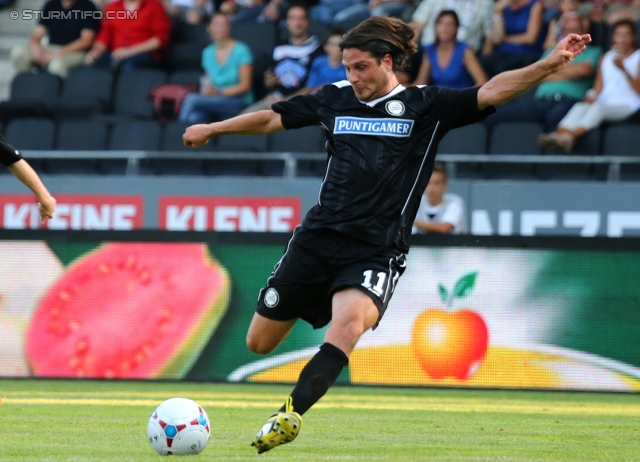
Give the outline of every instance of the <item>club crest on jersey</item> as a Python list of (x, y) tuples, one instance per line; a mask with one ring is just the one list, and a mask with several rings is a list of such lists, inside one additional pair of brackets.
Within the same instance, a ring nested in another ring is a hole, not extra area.
[(397, 100), (393, 100), (386, 103), (385, 108), (386, 110), (390, 115), (397, 116), (403, 115), (405, 111), (405, 107), (403, 103), (401, 101)]
[(409, 137), (413, 128), (414, 120), (387, 118), (364, 118), (345, 116), (335, 118), (333, 134), (354, 134), (376, 136), (405, 137)]

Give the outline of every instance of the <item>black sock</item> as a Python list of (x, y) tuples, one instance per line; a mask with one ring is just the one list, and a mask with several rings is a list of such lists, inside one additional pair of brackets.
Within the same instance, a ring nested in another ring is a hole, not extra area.
[[(295, 411), (302, 415), (325, 394), (339, 376), (343, 368), (348, 365), (349, 360), (343, 351), (329, 343), (325, 343), (320, 346), (320, 350), (305, 366), (301, 372), (298, 381), (291, 394), (293, 406)], [(285, 406), (283, 406), (279, 412), (285, 412)]]

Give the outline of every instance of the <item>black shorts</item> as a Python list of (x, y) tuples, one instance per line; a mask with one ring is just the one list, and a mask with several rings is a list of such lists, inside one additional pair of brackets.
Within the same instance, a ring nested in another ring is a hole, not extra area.
[(376, 247), (332, 230), (312, 230), (299, 227), (294, 233), (281, 259), (275, 266), (265, 288), (260, 291), (256, 312), (267, 318), (275, 320), (288, 320), (300, 318), (308, 322), (316, 329), (328, 324), (332, 316), (331, 305), (333, 294), (340, 289), (351, 287), (360, 289), (374, 301), (380, 313), (374, 329), (378, 324), (384, 313), (398, 281), (405, 268), (406, 255), (395, 250)]

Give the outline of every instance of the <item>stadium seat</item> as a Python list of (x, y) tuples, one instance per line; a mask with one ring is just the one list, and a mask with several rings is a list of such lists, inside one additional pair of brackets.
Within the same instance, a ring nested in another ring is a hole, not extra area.
[[(543, 163), (537, 165), (537, 170), (539, 178), (545, 180), (594, 180), (598, 177), (606, 178), (607, 166), (579, 162), (568, 164)], [(579, 155), (588, 155), (597, 156), (600, 151), (600, 130), (596, 129), (590, 131), (583, 136), (577, 139), (572, 154)]]
[[(57, 150), (66, 151), (75, 151), (79, 150), (86, 151), (107, 150), (108, 126), (104, 123), (86, 120), (82, 121), (69, 120), (61, 122), (58, 126), (55, 147)], [(95, 174), (99, 172), (98, 167), (98, 163), (96, 159), (68, 159), (61, 157), (57, 159), (44, 159), (43, 162), (45, 172), (60, 174), (65, 173), (82, 174)]]
[[(182, 122), (170, 122), (162, 127), (162, 135), (160, 145), (160, 150), (165, 151), (186, 151), (191, 149), (185, 146), (182, 137), (187, 127), (191, 125), (190, 123)], [(199, 149), (207, 149), (207, 147), (203, 147)], [(211, 143), (213, 139), (208, 142)]]
[(300, 129), (292, 130), (286, 130), (275, 133), (271, 135), (272, 140), (271, 151), (278, 152), (296, 152), (319, 153), (324, 152), (324, 144), (326, 139), (322, 128), (314, 126), (308, 126)]
[[(310, 126), (299, 129), (282, 131), (271, 135), (272, 139), (272, 143), (271, 150), (275, 152), (314, 153), (325, 153), (324, 144), (326, 140), (323, 129), (319, 127)], [(298, 175), (303, 176), (323, 177), (326, 169), (326, 160), (308, 160), (300, 159), (298, 162)], [(262, 165), (261, 172), (265, 175), (277, 176), (282, 175), (282, 167)]]
[(175, 83), (179, 84), (192, 83), (199, 83), (201, 78), (204, 74), (204, 71), (200, 69), (201, 70), (181, 70), (173, 72), (169, 75), (168, 82), (166, 83)]
[(269, 141), (269, 136), (253, 136), (231, 135), (229, 136), (224, 136), (217, 139), (217, 145), (212, 145), (212, 149), (219, 151), (250, 152), (264, 152), (268, 151)]
[(114, 114), (140, 118), (152, 118), (154, 114), (153, 102), (148, 96), (151, 89), (165, 83), (167, 78), (166, 74), (163, 70), (149, 69), (134, 69), (120, 73), (117, 79), (114, 98)]
[(181, 20), (175, 20), (173, 25), (169, 48), (163, 55), (163, 61), (165, 68), (170, 71), (187, 70), (201, 70), (201, 64), (202, 50), (213, 41), (207, 31), (206, 24), (189, 24)]
[[(121, 121), (113, 125), (110, 133), (108, 146), (110, 150), (131, 151), (129, 150), (156, 151), (160, 149), (161, 129), (161, 125), (155, 121), (151, 121), (129, 120), (130, 121)], [(124, 173), (126, 168), (127, 160), (107, 160), (101, 159), (99, 162), (99, 168), (102, 173), (112, 174), (113, 173)], [(147, 168), (148, 162), (141, 162), (141, 171), (147, 172), (152, 169)]]
[[(609, 126), (605, 129), (602, 150), (604, 155), (613, 156), (629, 156), (640, 157), (640, 131), (638, 125), (632, 124), (614, 124)], [(621, 168), (621, 180), (640, 180), (640, 164), (623, 164)]]
[(232, 24), (231, 35), (233, 38), (246, 44), (254, 53), (263, 54), (269, 57), (272, 56), (273, 50), (276, 45), (277, 35), (277, 31), (276, 26), (268, 22), (262, 23), (251, 21), (237, 22)]
[(114, 78), (113, 73), (107, 69), (102, 69), (85, 66), (81, 66), (70, 70), (69, 74), (65, 81), (61, 95), (49, 103), (49, 109), (53, 116), (59, 119), (70, 118), (85, 118), (95, 113), (110, 111), (112, 89)]
[(50, 113), (47, 107), (47, 103), (53, 100), (58, 96), (61, 86), (61, 79), (57, 76), (45, 72), (39, 73), (24, 72), (16, 75), (11, 82), (10, 100), (6, 101), (0, 102), (0, 120), (6, 122), (12, 119), (19, 118), (44, 117), (49, 117)]
[[(185, 129), (191, 124), (180, 122), (172, 122), (163, 126), (160, 146), (160, 150), (176, 152), (176, 159), (170, 159), (160, 158), (151, 160), (151, 165), (155, 174), (196, 175), (203, 175), (203, 159), (181, 158), (180, 153), (187, 151), (191, 154), (197, 156), (198, 151), (208, 150), (206, 146), (198, 149), (190, 149), (185, 146), (182, 139)], [(213, 139), (208, 142), (212, 143)]]
[[(493, 129), (490, 136), (488, 152), (491, 154), (514, 155), (523, 154), (541, 154), (541, 149), (537, 142), (538, 135), (543, 132), (540, 125), (534, 122), (503, 122), (496, 125)], [(536, 173), (534, 164), (528, 163), (499, 163), (497, 164), (488, 164), (484, 166), (485, 178), (492, 179), (500, 178), (527, 179), (536, 179)]]
[(53, 121), (45, 119), (31, 118), (13, 119), (7, 126), (6, 133), (6, 137), (9, 142), (17, 148), (21, 150), (52, 150), (54, 145), (55, 125)]
[[(455, 129), (448, 133), (439, 144), (438, 153), (443, 154), (486, 154), (487, 133), (486, 128), (483, 123), (476, 123)], [(456, 177), (469, 179), (476, 178), (482, 178), (483, 174), (481, 164), (473, 162), (462, 162), (456, 164)]]
[[(211, 149), (218, 152), (242, 152), (259, 153), (268, 151), (269, 141), (269, 136), (250, 136), (233, 135), (220, 137), (216, 140), (217, 144), (212, 144)], [(238, 175), (253, 176), (260, 175), (260, 166), (264, 163), (270, 164), (270, 161), (248, 160), (204, 160), (204, 170), (207, 175)], [(282, 162), (278, 160), (277, 164), (279, 165), (282, 173)]]

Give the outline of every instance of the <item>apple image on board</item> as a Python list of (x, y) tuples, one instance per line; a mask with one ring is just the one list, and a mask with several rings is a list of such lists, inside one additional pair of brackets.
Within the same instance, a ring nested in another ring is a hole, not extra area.
[(462, 277), (456, 284), (453, 291), (449, 293), (443, 285), (439, 284), (439, 291), (443, 302), (447, 304), (447, 308), (430, 308), (421, 313), (415, 321), (412, 332), (412, 344), (414, 352), (424, 372), (434, 379), (452, 377), (462, 380), (469, 379), (479, 368), (487, 352), (489, 336), (485, 321), (479, 314), (469, 309), (455, 310), (451, 307), (454, 299), (466, 297), (474, 287), (477, 273), (471, 273)]

